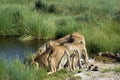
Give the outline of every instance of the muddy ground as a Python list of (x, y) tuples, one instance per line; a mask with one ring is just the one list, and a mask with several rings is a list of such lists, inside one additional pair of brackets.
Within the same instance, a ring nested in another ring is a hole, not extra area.
[(98, 67), (98, 71), (94, 71), (90, 70), (89, 71), (83, 70), (83, 71), (79, 73), (75, 73), (74, 76), (77, 77), (81, 77), (81, 79), (80, 79), (79, 78), (75, 80), (79, 80), (120, 80), (120, 63), (116, 62), (118, 63), (113, 62), (116, 61), (114, 59), (106, 58), (102, 57), (101, 59), (101, 57), (97, 57), (97, 59), (93, 61), (90, 62), (90, 64), (94, 64), (93, 65)]
[[(110, 62), (107, 63), (103, 61), (102, 61), (97, 60), (90, 63), (95, 65), (93, 66), (98, 66), (98, 71), (85, 71), (85, 70), (79, 73), (74, 74), (74, 76), (79, 77), (81, 77), (81, 80), (120, 80), (120, 63), (116, 63)], [(117, 68), (119, 69), (116, 69)]]

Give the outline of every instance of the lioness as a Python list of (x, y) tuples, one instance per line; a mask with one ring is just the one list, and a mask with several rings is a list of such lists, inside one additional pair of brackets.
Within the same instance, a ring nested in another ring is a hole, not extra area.
[(40, 47), (36, 53), (38, 55), (42, 54), (46, 52), (48, 51), (46, 50), (49, 50), (52, 46), (56, 45), (60, 45), (58, 42), (54, 41), (48, 41), (48, 42), (44, 44), (44, 45)]
[(34, 64), (38, 67), (37, 68), (40, 66), (42, 66), (46, 68), (47, 69), (48, 69), (49, 63), (48, 62), (48, 58), (51, 51), (50, 48), (48, 51), (43, 53), (44, 54), (37, 54), (33, 60), (32, 64)]
[(85, 39), (83, 35), (78, 32), (74, 32), (61, 38), (56, 40), (57, 42), (61, 44), (68, 43), (83, 43), (81, 44), (85, 45)]
[(31, 63), (31, 64), (35, 64), (38, 70), (39, 65), (43, 64), (43, 66), (49, 70), (50, 68), (50, 72), (47, 74), (51, 74), (57, 71), (58, 70), (59, 70), (67, 63), (68, 63), (68, 67), (69, 67), (71, 71), (71, 66), (70, 57), (69, 53), (65, 47), (56, 45), (56, 46), (51, 47), (51, 49), (50, 49), (46, 52), (42, 54), (36, 55), (36, 56)]
[(35, 57), (32, 59), (31, 64), (33, 64), (37, 66), (37, 70), (38, 68), (38, 67), (42, 65), (46, 68), (48, 68), (48, 63), (49, 65), (48, 60), (48, 58), (51, 51), (52, 46), (57, 45), (59, 45), (59, 43), (55, 41), (48, 41), (48, 42), (43, 45), (43, 46), (39, 48), (37, 52), (35, 53)]
[(72, 67), (74, 70), (78, 62), (79, 65), (79, 68), (84, 68), (82, 67), (81, 58), (85, 59), (84, 60), (87, 68), (88, 62), (88, 57), (86, 48), (83, 44), (75, 43), (66, 43), (62, 46), (65, 46), (68, 50), (71, 56)]
[(71, 71), (71, 67), (70, 56), (68, 51), (65, 47), (61, 46), (60, 46), (56, 45), (58, 46), (53, 46), (52, 50), (49, 56), (49, 63), (51, 71), (47, 74), (51, 74), (57, 71), (58, 70), (60, 70), (68, 61), (68, 65)]
[(66, 43), (62, 46), (66, 47), (69, 52), (71, 59), (72, 64), (71, 62), (72, 66), (71, 64), (73, 71), (76, 67), (77, 63), (79, 63), (79, 68), (82, 68), (82, 64), (80, 60), (81, 60), (81, 53), (79, 48), (77, 48), (79, 47), (74, 44), (76, 43)]
[(88, 66), (88, 55), (86, 47), (82, 44), (76, 44), (80, 50), (81, 52), (81, 56), (84, 60), (84, 62), (87, 68)]

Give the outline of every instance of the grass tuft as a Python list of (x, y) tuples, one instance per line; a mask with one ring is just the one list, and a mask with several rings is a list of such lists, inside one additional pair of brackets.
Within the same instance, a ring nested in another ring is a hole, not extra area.
[(47, 75), (46, 76), (47, 73), (45, 69), (41, 67), (41, 68), (38, 69), (40, 70), (33, 69), (35, 68), (29, 67), (29, 66), (24, 64), (20, 61), (16, 59), (17, 60), (14, 60), (10, 62), (5, 62), (5, 60), (1, 61), (0, 64), (0, 79), (3, 80), (40, 80), (38, 79), (44, 80)]

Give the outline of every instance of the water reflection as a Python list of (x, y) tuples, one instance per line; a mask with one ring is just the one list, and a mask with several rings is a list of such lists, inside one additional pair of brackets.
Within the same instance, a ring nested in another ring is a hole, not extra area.
[(0, 57), (7, 57), (7, 59), (14, 59), (15, 58), (24, 59), (25, 55), (33, 53), (42, 45), (47, 41), (39, 40), (38, 40), (23, 42), (19, 41), (17, 37), (0, 37)]

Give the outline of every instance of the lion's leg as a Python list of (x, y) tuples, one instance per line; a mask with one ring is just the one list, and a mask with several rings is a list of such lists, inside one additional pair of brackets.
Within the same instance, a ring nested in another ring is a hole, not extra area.
[(86, 68), (88, 67), (88, 56), (86, 48), (85, 48), (84, 52), (83, 50), (84, 57)]
[(74, 57), (74, 69), (78, 68), (77, 67), (77, 65), (79, 58), (78, 60), (78, 56), (77, 53)]
[(51, 73), (57, 72), (56, 71), (56, 63), (54, 58), (51, 58), (50, 61)]
[(58, 65), (58, 71), (62, 69), (63, 66), (64, 68), (64, 66), (67, 62), (67, 56), (68, 55), (64, 54), (61, 60)]
[(38, 71), (39, 66), (38, 62), (36, 62), (36, 65)]
[(72, 70), (71, 64), (70, 55), (68, 51), (66, 50), (65, 52), (67, 56), (67, 60), (69, 69)]
[(72, 67), (74, 71), (75, 69), (75, 58), (76, 58), (74, 54), (72, 61)]
[(33, 62), (32, 60), (31, 65), (35, 65), (37, 70), (39, 69), (39, 65), (38, 62), (34, 61)]
[(54, 66), (52, 60), (52, 58), (47, 59), (49, 60), (49, 64), (50, 70), (48, 73), (49, 76), (51, 74), (54, 73)]
[(81, 60), (81, 53), (78, 49), (77, 51), (78, 55), (78, 61), (79, 69), (83, 68)]
[(82, 64), (81, 59), (78, 59), (79, 67), (79, 69), (83, 68)]
[(44, 64), (45, 68), (48, 68), (49, 64), (48, 65), (48, 60), (46, 58)]
[(70, 57), (71, 63), (71, 67), (73, 71), (74, 69), (74, 55), (73, 53)]
[(76, 67), (78, 60), (78, 54), (77, 56), (75, 52), (74, 54), (71, 55), (71, 62), (72, 70), (75, 70), (76, 68)]

